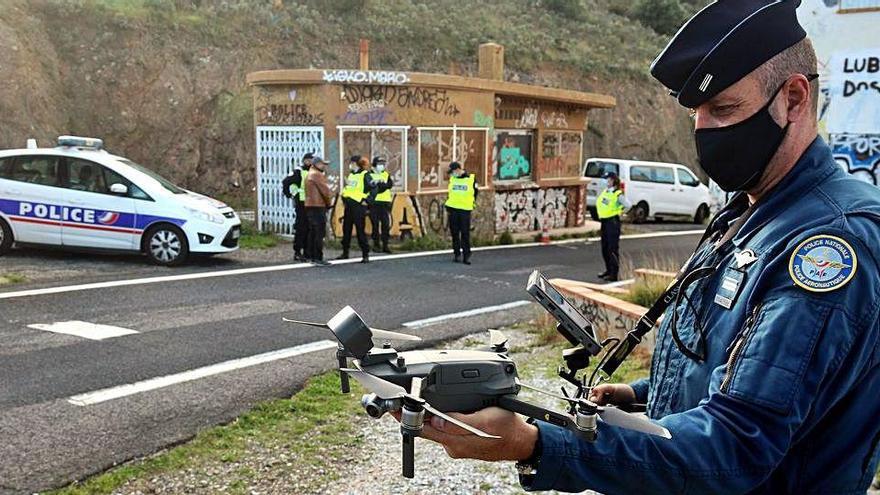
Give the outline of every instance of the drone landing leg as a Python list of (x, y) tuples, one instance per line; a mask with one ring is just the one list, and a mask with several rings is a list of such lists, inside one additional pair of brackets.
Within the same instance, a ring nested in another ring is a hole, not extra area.
[(403, 466), (402, 473), (404, 477), (411, 479), (414, 478), (414, 450), (415, 436), (407, 433), (403, 433), (402, 438), (403, 456), (402, 454)]
[(338, 366), (340, 370), (340, 377), (341, 391), (346, 394), (350, 392), (349, 376), (344, 372), (340, 369), (348, 368), (348, 364), (346, 355), (342, 349), (338, 349), (337, 352)]

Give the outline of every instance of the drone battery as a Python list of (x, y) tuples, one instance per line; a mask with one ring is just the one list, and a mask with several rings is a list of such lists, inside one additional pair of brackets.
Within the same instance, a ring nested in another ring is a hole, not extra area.
[(329, 321), (327, 325), (334, 334), (341, 345), (357, 359), (363, 359), (373, 347), (372, 337), (372, 333), (369, 328), (363, 320), (350, 306), (346, 306)]

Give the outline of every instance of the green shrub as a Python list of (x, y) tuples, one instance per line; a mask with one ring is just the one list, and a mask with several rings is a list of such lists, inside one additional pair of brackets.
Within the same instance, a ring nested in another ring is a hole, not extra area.
[(514, 238), (509, 230), (505, 230), (498, 238), (498, 244), (503, 245), (509, 245), (514, 244)]
[(674, 34), (686, 19), (688, 15), (685, 9), (678, 0), (638, 0), (633, 8), (633, 14), (635, 18), (645, 25), (652, 28), (657, 33), (666, 35), (670, 35)]

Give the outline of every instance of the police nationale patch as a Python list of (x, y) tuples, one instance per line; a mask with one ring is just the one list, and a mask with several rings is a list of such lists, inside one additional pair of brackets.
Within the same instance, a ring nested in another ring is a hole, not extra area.
[(791, 277), (797, 285), (807, 290), (815, 292), (826, 292), (835, 290), (847, 284), (855, 274), (857, 267), (857, 257), (852, 247), (845, 241), (838, 237), (827, 235), (818, 235), (805, 240), (795, 249), (790, 258), (789, 269)]

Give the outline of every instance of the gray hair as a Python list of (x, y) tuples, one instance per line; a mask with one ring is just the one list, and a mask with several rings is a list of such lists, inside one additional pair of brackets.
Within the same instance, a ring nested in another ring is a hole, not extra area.
[[(795, 74), (802, 74), (808, 76), (812, 74), (817, 74), (817, 58), (811, 40), (807, 37), (773, 57), (758, 68), (754, 72), (766, 98), (770, 98), (779, 88), (785, 80)], [(812, 115), (817, 115), (819, 88), (818, 78), (810, 82)]]

